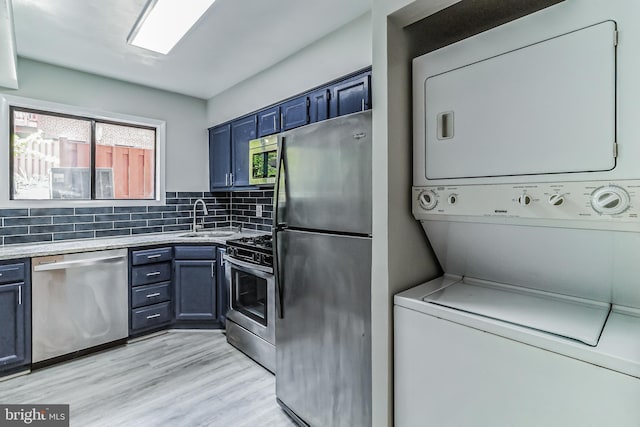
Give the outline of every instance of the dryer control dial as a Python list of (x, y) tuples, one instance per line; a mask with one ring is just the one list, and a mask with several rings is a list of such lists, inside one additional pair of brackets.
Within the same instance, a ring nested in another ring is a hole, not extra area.
[(436, 193), (432, 190), (425, 190), (420, 193), (418, 197), (419, 203), (422, 208), (426, 210), (431, 210), (435, 208), (437, 204), (437, 197)]
[(521, 195), (520, 195), (517, 200), (520, 205), (524, 206), (528, 206), (533, 200), (533, 198), (529, 195), (525, 193)]
[(565, 195), (563, 194), (553, 194), (549, 196), (548, 202), (553, 206), (561, 206), (565, 201)]
[(623, 188), (612, 185), (597, 188), (591, 195), (591, 204), (593, 209), (597, 212), (601, 214), (615, 215), (623, 212), (629, 208), (630, 200), (629, 194)]

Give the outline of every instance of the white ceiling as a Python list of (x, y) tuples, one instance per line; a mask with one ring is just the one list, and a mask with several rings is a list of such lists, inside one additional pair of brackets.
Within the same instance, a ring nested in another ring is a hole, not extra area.
[(217, 0), (204, 16), (167, 56), (128, 45), (126, 39), (147, 0), (13, 0), (14, 22), (18, 56), (24, 57), (205, 99), (210, 98), (239, 82), (269, 67), (368, 11), (372, 0)]

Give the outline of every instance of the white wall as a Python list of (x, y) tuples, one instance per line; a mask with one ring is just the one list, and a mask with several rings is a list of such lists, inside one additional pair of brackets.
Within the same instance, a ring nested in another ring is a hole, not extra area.
[[(411, 43), (404, 31), (403, 27), (455, 3), (460, 0), (374, 0), (372, 10), (373, 32), (373, 97), (374, 101), (373, 116), (373, 182), (372, 314), (372, 353), (373, 427), (393, 426), (393, 295), (401, 291), (434, 277), (440, 273), (439, 266), (418, 223), (411, 215), (412, 156), (411, 117), (411, 60), (410, 55)], [(428, 413), (424, 421), (428, 424)]]
[(207, 102), (207, 126), (213, 126), (277, 102), (357, 70), (371, 65), (371, 13), (366, 13), (275, 65), (217, 95)]
[[(207, 191), (209, 187), (208, 180), (208, 143), (206, 119), (206, 101), (199, 99), (60, 67), (31, 60), (19, 58), (18, 65), (19, 90), (0, 89), (1, 92), (11, 95), (49, 101), (108, 112), (133, 115), (166, 121), (166, 191)], [(6, 172), (0, 171), (1, 176), (6, 176)]]

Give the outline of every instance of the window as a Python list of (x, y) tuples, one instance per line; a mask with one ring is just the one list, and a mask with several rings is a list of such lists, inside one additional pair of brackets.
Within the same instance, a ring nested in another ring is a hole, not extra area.
[(10, 106), (9, 166), (10, 170), (10, 200), (157, 200), (157, 127), (65, 114), (15, 106)]

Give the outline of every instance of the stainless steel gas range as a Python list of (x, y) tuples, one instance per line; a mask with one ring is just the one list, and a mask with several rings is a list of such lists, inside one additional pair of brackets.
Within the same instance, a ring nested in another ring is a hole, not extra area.
[(226, 320), (227, 341), (270, 371), (275, 373), (275, 312), (276, 308), (275, 281), (273, 271), (273, 264), (271, 235), (265, 235), (227, 241), (227, 249), (224, 257), (226, 282), (229, 287), (230, 305)]

